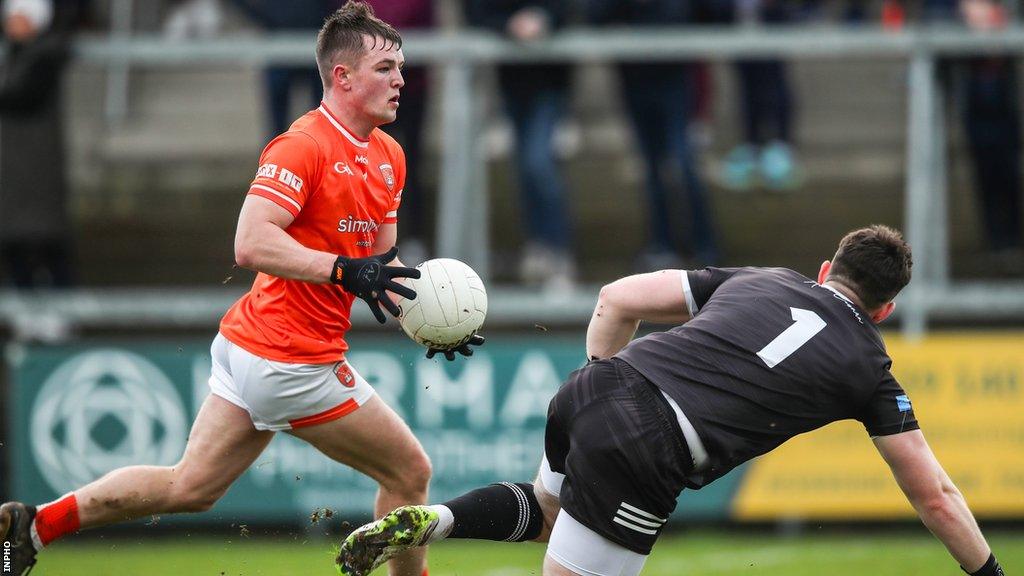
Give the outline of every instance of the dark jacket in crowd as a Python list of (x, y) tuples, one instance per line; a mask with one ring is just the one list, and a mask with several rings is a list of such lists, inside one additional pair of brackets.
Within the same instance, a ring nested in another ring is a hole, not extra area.
[(67, 37), (54, 31), (25, 43), (8, 44), (0, 69), (0, 241), (61, 239), (68, 234), (68, 219), (65, 206), (68, 188), (65, 164), (65, 148), (62, 117), (61, 77), (69, 55)]
[(336, 2), (329, 0), (289, 0), (285, 3), (278, 0), (231, 0), (256, 22), (266, 29), (275, 31), (286, 30), (318, 30), (323, 24), (326, 15), (338, 7)]
[[(466, 25), (473, 27), (487, 29), (506, 35), (507, 25), (512, 16), (522, 9), (531, 8), (542, 10), (548, 18), (551, 30), (554, 32), (565, 27), (568, 15), (568, 3), (564, 0), (466, 0), (465, 7)], [(503, 93), (512, 97), (516, 94), (528, 95), (540, 89), (560, 88), (568, 90), (570, 83), (570, 64), (506, 64), (498, 67), (498, 77)]]
[(693, 14), (695, 3), (690, 0), (588, 0), (586, 4), (588, 21), (595, 24), (643, 25), (647, 26), (656, 25), (670, 26), (690, 22)]

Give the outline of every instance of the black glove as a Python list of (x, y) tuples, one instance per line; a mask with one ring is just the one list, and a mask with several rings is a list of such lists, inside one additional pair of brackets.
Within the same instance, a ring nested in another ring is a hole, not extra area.
[(466, 341), (460, 345), (449, 349), (429, 348), (426, 354), (426, 358), (431, 359), (438, 353), (443, 353), (447, 361), (454, 361), (455, 357), (455, 352), (458, 352), (464, 356), (468, 357), (473, 355), (474, 350), (470, 347), (471, 345), (478, 346), (483, 345), (485, 341), (484, 337), (478, 334), (474, 334)]
[(382, 324), (386, 322), (386, 317), (380, 308), (381, 304), (395, 317), (400, 316), (401, 310), (384, 291), (388, 290), (411, 300), (416, 298), (416, 291), (393, 280), (393, 278), (420, 278), (420, 270), (414, 268), (384, 265), (397, 257), (398, 247), (392, 247), (387, 253), (363, 258), (337, 257), (331, 277), (332, 283), (341, 285), (345, 290), (366, 302), (377, 320)]

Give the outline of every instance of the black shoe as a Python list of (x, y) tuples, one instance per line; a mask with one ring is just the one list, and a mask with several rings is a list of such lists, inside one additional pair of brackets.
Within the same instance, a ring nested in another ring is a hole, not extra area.
[(36, 514), (36, 508), (17, 502), (9, 502), (0, 506), (0, 539), (4, 546), (0, 563), (6, 575), (9, 561), (13, 576), (24, 576), (28, 574), (36, 562), (36, 551), (32, 542), (30, 529)]

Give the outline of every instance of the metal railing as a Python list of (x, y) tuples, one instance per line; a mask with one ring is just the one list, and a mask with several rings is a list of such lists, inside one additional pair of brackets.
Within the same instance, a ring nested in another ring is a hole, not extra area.
[[(916, 337), (926, 329), (928, 318), (997, 318), (1009, 315), (1024, 317), (1024, 281), (972, 283), (955, 282), (950, 279), (948, 201), (943, 143), (946, 131), (936, 75), (936, 60), (942, 56), (1024, 52), (1024, 28), (1016, 27), (994, 33), (976, 33), (953, 27), (912, 28), (899, 32), (821, 27), (743, 29), (694, 28), (570, 30), (547, 41), (527, 47), (488, 34), (476, 32), (405, 34), (405, 54), (409, 63), (431, 63), (443, 69), (441, 130), (444, 135), (437, 231), (439, 253), (470, 262), (486, 279), (489, 262), (487, 243), (476, 240), (488, 237), (488, 208), (482, 152), (480, 99), (474, 92), (474, 77), (481, 68), (498, 62), (593, 61), (664, 61), (751, 58), (825, 59), (841, 60), (845, 58), (902, 59), (908, 61), (907, 167), (905, 193), (905, 234), (915, 250), (915, 279), (900, 299), (900, 315), (904, 332)], [(157, 37), (119, 36), (79, 38), (74, 48), (81, 62), (125, 71), (130, 67), (230, 66), (258, 64), (311, 63), (313, 56), (313, 37), (310, 33), (222, 38), (176, 43)], [(586, 306), (566, 305), (574, 297), (553, 302), (543, 295), (508, 291), (490, 307), (493, 312), (545, 310), (562, 319), (586, 321), (594, 289), (576, 294), (586, 300)], [(46, 305), (43, 300), (33, 304), (30, 296), (20, 296), (17, 305), (0, 296), (0, 314), (8, 315)], [(81, 293), (81, 305), (94, 310), (106, 299), (101, 293)], [(132, 313), (175, 320), (173, 312), (145, 314), (141, 308)], [(82, 322), (93, 316), (79, 314)], [(143, 303), (148, 296), (138, 292)]]

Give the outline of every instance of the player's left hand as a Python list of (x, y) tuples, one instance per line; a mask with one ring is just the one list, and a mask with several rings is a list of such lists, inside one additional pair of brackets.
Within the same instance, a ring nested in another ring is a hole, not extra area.
[(414, 268), (385, 265), (397, 258), (398, 248), (393, 246), (388, 252), (364, 258), (349, 258), (341, 255), (337, 258), (331, 280), (334, 284), (339, 284), (347, 291), (365, 301), (378, 322), (385, 323), (387, 319), (380, 307), (381, 305), (396, 318), (401, 314), (401, 310), (387, 294), (388, 290), (409, 300), (416, 299), (416, 291), (394, 280), (394, 278), (420, 278), (420, 270)]
[(466, 357), (472, 356), (474, 351), (470, 346), (479, 346), (484, 344), (485, 339), (482, 335), (474, 334), (465, 342), (459, 346), (449, 349), (429, 348), (426, 354), (426, 358), (431, 359), (438, 353), (442, 353), (447, 361), (455, 361), (455, 353), (457, 352)]

